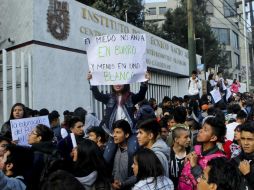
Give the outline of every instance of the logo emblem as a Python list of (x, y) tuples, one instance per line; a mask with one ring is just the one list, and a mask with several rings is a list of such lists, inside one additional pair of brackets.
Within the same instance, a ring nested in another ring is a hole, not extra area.
[(69, 34), (69, 28), (70, 30), (69, 21), (69, 10), (68, 3), (64, 1), (62, 2), (55, 0), (49, 0), (49, 5), (47, 14), (47, 18), (48, 30), (56, 39), (61, 40), (66, 40)]

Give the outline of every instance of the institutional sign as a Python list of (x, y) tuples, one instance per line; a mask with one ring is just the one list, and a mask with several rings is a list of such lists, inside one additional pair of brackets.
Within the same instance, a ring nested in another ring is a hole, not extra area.
[(188, 51), (185, 49), (161, 38), (120, 20), (99, 11), (90, 7), (84, 5), (81, 10), (82, 12), (82, 24), (80, 27), (80, 32), (87, 36), (99, 36), (107, 34), (118, 33), (137, 33), (146, 34), (146, 38), (147, 44), (146, 49), (147, 59), (146, 57), (147, 66), (161, 70), (175, 73), (183, 75), (189, 75), (189, 64)]
[(66, 2), (62, 2), (55, 0), (49, 0), (49, 5), (47, 13), (47, 18), (48, 30), (53, 36), (55, 38), (59, 40), (66, 40), (69, 34), (69, 10), (68, 3)]
[[(48, 5), (41, 4), (41, 1), (35, 1), (36, 6), (40, 7), (40, 12), (46, 12), (43, 16), (39, 13), (35, 15), (35, 25), (34, 38), (39, 41), (45, 42), (77, 50), (85, 51), (84, 43), (83, 39), (85, 38), (113, 34), (146, 34), (146, 62), (148, 67), (167, 72), (169, 72), (187, 76), (189, 75), (189, 65), (188, 50), (165, 40), (130, 24), (90, 7), (76, 1), (67, 1), (50, 0)], [(200, 62), (200, 57), (198, 57), (198, 62)], [(42, 31), (40, 28), (46, 28)], [(46, 21), (42, 22), (45, 17)]]

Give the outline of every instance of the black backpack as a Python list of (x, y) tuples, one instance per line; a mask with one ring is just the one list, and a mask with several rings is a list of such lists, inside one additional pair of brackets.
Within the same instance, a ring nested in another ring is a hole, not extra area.
[(51, 153), (53, 154), (44, 154), (43, 158), (44, 160), (44, 167), (41, 173), (40, 180), (40, 184), (43, 184), (48, 179), (49, 175), (55, 171), (56, 171), (63, 168), (63, 161), (61, 156), (58, 150), (55, 150)]

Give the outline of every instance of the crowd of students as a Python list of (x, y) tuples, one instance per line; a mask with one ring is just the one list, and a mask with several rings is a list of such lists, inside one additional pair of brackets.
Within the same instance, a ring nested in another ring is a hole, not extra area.
[[(131, 92), (129, 85), (113, 85), (111, 94), (102, 94), (95, 85), (90, 87), (95, 99), (106, 105), (106, 114), (101, 121), (81, 107), (76, 108), (73, 112), (66, 110), (63, 114), (65, 119), (60, 123), (60, 114), (55, 110), (50, 112), (45, 108), (39, 111), (32, 110), (19, 103), (12, 106), (9, 120), (2, 126), (0, 138), (0, 190), (15, 189), (19, 190), (28, 189), (56, 190), (60, 189), (117, 190), (126, 190), (130, 189), (139, 190), (191, 190), (195, 189), (202, 190), (246, 190), (254, 189), (254, 94), (237, 92), (228, 99), (214, 104), (209, 94), (204, 94), (201, 98), (195, 93), (180, 97), (164, 97), (162, 102), (158, 106), (155, 97), (146, 101), (145, 97), (148, 86), (146, 82), (141, 83), (139, 92), (135, 94)], [(13, 142), (11, 133), (10, 120), (37, 116), (48, 115), (50, 128), (40, 123), (32, 130), (28, 137), (28, 147), (18, 146), (17, 142)], [(73, 147), (71, 132), (75, 137), (78, 147)], [(194, 88), (189, 92), (195, 92), (197, 85), (190, 82), (189, 87)], [(88, 81), (93, 77), (88, 72)], [(150, 80), (148, 72), (145, 79)]]

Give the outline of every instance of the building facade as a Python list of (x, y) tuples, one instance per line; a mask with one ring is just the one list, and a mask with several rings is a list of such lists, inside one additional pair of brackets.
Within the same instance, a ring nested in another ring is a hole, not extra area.
[[(103, 113), (103, 108), (101, 104), (94, 100), (89, 89), (90, 87), (86, 77), (89, 70), (87, 60), (87, 54), (85, 49), (84, 38), (106, 34), (123, 33), (145, 33), (147, 41), (147, 64), (152, 77), (149, 83), (149, 89), (147, 94), (147, 98), (154, 97), (160, 102), (164, 96), (182, 96), (187, 94), (187, 79), (189, 74), (188, 51), (178, 46), (104, 13), (73, 0), (57, 1), (59, 0), (25, 0), (21, 1), (11, 0), (0, 0), (0, 47), (1, 51), (0, 58), (2, 69), (0, 72), (0, 76), (3, 80), (1, 84), (0, 105), (4, 109), (0, 109), (0, 120), (2, 123), (8, 119), (11, 106), (18, 101), (33, 109), (47, 108), (51, 111), (56, 110), (61, 113), (65, 110), (73, 110), (77, 107), (83, 107), (97, 113), (98, 117), (102, 119)], [(104, 92), (110, 92), (110, 87), (103, 85), (98, 88)], [(131, 85), (133, 91), (138, 92), (140, 84), (136, 83)]]
[[(215, 36), (218, 40), (225, 48), (225, 54), (227, 58), (226, 61), (229, 68), (228, 73), (230, 73), (232, 79), (237, 79), (243, 82), (247, 82), (249, 75), (250, 57), (249, 45), (251, 44), (250, 35), (244, 33), (244, 28), (245, 24), (249, 26), (248, 22), (244, 20), (243, 15), (243, 10), (241, 2), (232, 1), (228, 0), (205, 0), (206, 6), (206, 16), (209, 17), (209, 21)], [(179, 0), (168, 0), (164, 2), (154, 3), (149, 3), (145, 4), (145, 10), (149, 10), (150, 15), (145, 16), (146, 20), (151, 22), (153, 20), (161, 26), (165, 20), (165, 16), (161, 14), (160, 10), (164, 9), (166, 6), (166, 9), (175, 9), (179, 4)], [(247, 44), (245, 46), (245, 39)], [(220, 67), (218, 64), (218, 68)]]

